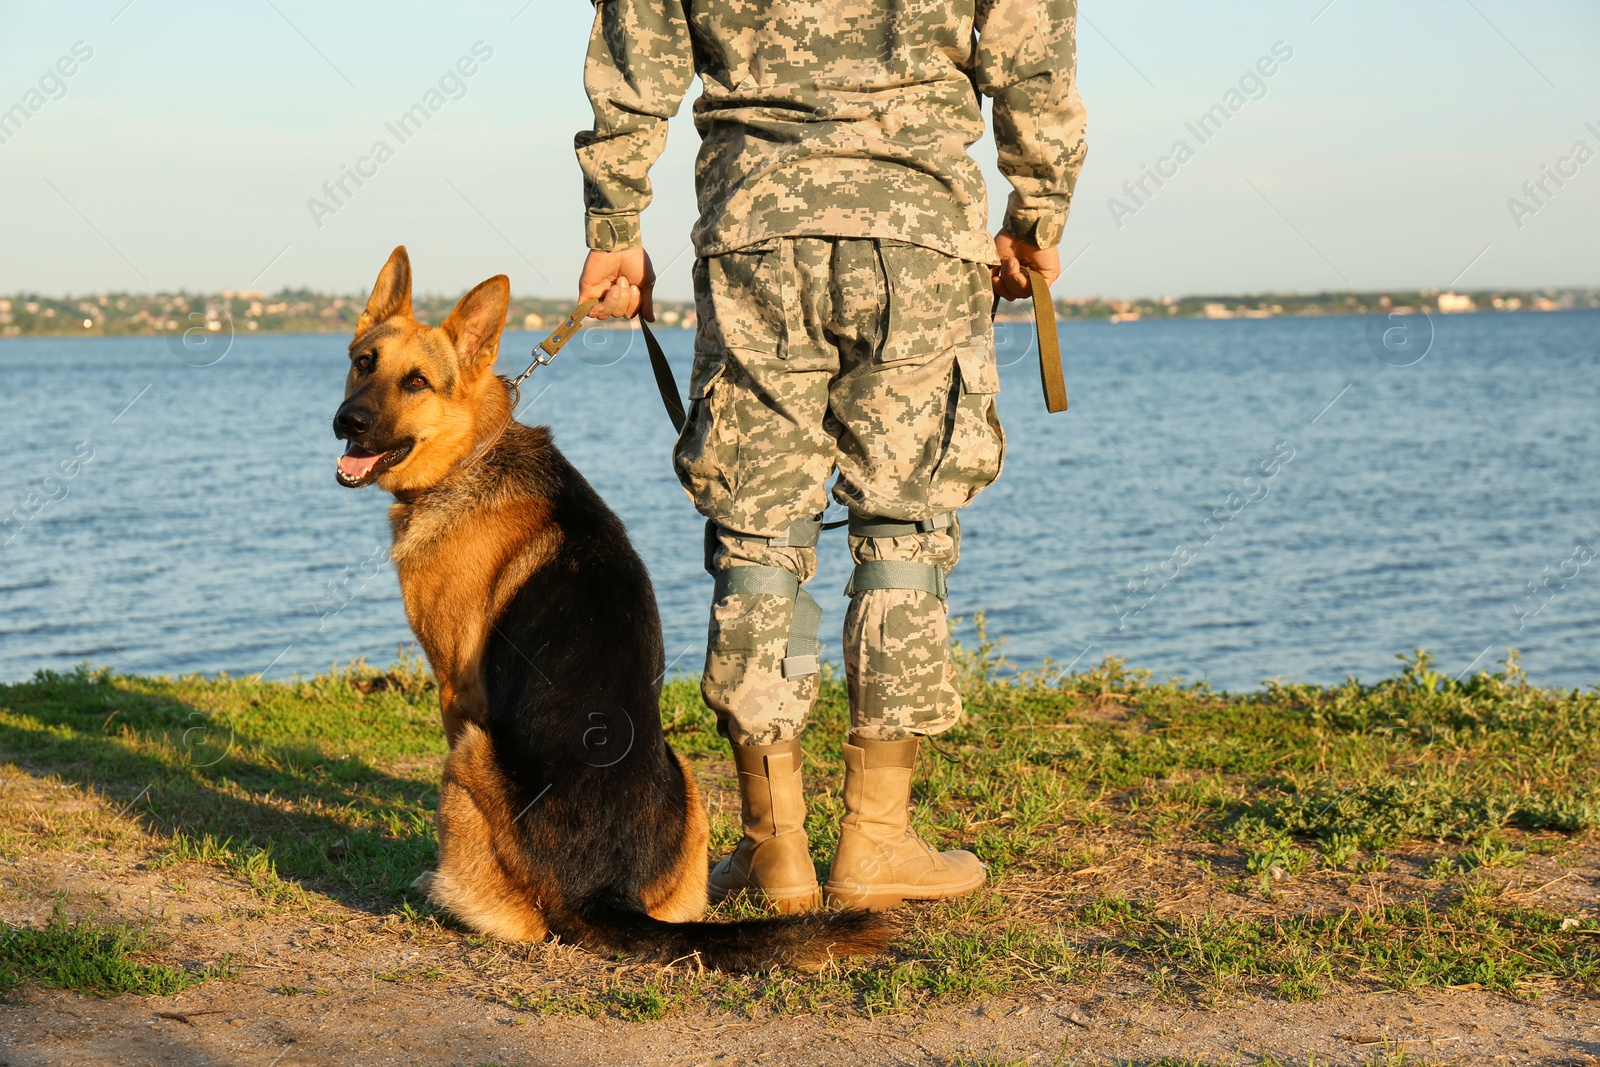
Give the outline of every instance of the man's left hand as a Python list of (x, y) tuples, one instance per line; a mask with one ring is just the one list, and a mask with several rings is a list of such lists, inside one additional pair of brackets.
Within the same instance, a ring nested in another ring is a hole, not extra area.
[(1026, 270), (1031, 269), (1042, 275), (1047, 285), (1052, 284), (1061, 274), (1059, 252), (1056, 247), (1042, 249), (1002, 231), (995, 236), (995, 245), (1000, 264), (998, 268), (991, 268), (991, 280), (995, 295), (1014, 301), (1031, 296), (1033, 291)]

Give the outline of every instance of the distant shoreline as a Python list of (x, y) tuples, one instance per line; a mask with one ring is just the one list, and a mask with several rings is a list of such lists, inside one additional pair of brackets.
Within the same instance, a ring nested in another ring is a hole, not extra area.
[[(81, 297), (54, 297), (25, 293), (0, 298), (0, 338), (47, 337), (163, 336), (186, 333), (349, 334), (366, 300), (362, 297), (290, 289), (276, 293), (225, 290), (217, 294), (165, 293), (103, 293)], [(1547, 288), (1534, 290), (1424, 290), (1170, 297), (1138, 299), (1066, 298), (1055, 301), (1056, 315), (1063, 320), (1126, 322), (1177, 319), (1253, 319), (1411, 313), (1446, 314), (1600, 309), (1600, 288)], [(550, 329), (572, 309), (567, 302), (543, 298), (514, 298), (508, 311), (507, 328), (537, 332)], [(697, 324), (692, 301), (657, 301), (657, 328), (692, 328)], [(456, 297), (423, 296), (414, 299), (417, 316), (424, 322), (442, 322), (456, 302)], [(1031, 307), (1027, 303), (1003, 306), (999, 321), (1031, 321)], [(620, 323), (596, 323), (599, 328), (620, 328)]]

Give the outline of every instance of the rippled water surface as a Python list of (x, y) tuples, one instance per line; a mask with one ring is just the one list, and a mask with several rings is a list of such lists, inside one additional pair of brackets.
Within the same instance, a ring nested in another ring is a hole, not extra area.
[[(1001, 410), (1010, 438), (1004, 476), (964, 514), (964, 556), (950, 583), (955, 614), (983, 611), (1014, 662), (1089, 665), (1107, 651), (1154, 670), (1247, 690), (1274, 676), (1323, 682), (1393, 673), (1396, 653), (1424, 647), (1450, 675), (1494, 664), (1515, 646), (1536, 682), (1567, 687), (1600, 685), (1600, 451), (1596, 312), (1445, 316), (1424, 359), (1404, 368), (1374, 358), (1365, 318), (1062, 325), (1072, 412), (1045, 415), (1026, 326), (1004, 329)], [(10, 340), (2, 343), (4, 459), (0, 482), (0, 679), (87, 662), (146, 673), (306, 674), (358, 656), (384, 663), (410, 641), (387, 551), (386, 496), (336, 486), (330, 418), (342, 388), (344, 337), (241, 335), (218, 363), (189, 366), (161, 339)], [(626, 521), (658, 587), (669, 658), (679, 671), (699, 669), (711, 582), (700, 569), (700, 522), (670, 473), (671, 432), (634, 334), (590, 330), (526, 385), (523, 421), (550, 423), (561, 446)], [(823, 640), (836, 659), (847, 566), (842, 533), (829, 534), (813, 591), (824, 607)], [(685, 383), (690, 334), (674, 329), (663, 337)], [(533, 337), (512, 334), (500, 369), (515, 372)]]

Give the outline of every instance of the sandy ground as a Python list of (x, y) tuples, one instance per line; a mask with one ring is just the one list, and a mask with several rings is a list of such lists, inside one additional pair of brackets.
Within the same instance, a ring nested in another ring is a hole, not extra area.
[(1253, 1064), (1266, 1052), (1285, 1062), (1348, 1064), (1385, 1062), (1404, 1049), (1406, 1063), (1600, 1064), (1600, 1014), (1592, 1002), (1557, 999), (1536, 1005), (1472, 991), (1416, 994), (1344, 994), (1301, 1005), (1258, 1000), (1212, 1012), (1153, 1002), (1138, 989), (1050, 1001), (1037, 997), (889, 1019), (750, 1018), (695, 1012), (652, 1023), (528, 1015), (448, 990), (335, 988), (314, 996), (281, 996), (250, 982), (218, 983), (172, 998), (121, 997), (109, 1000), (54, 991), (30, 991), (21, 1002), (0, 1008), (0, 1040), (7, 1065), (134, 1064), (387, 1065), (391, 1064), (532, 1065), (651, 1064), (936, 1064), (971, 1063), (1149, 1064), (1164, 1057), (1200, 1057), (1209, 1062)]
[(990, 1001), (880, 1018), (732, 1014), (694, 1005), (651, 1023), (512, 1008), (516, 992), (560, 987), (565, 975), (631, 970), (567, 946), (541, 945), (510, 961), (495, 948), (472, 947), (460, 932), (387, 914), (263, 910), (246, 888), (200, 864), (151, 872), (109, 852), (89, 855), (41, 855), (0, 863), (5, 920), (42, 923), (61, 894), (106, 916), (151, 920), (177, 934), (162, 959), (189, 967), (229, 959), (237, 973), (171, 997), (100, 997), (31, 986), (0, 1008), (0, 1065), (240, 1065), (350, 1064), (552, 1065), (625, 1064), (1152, 1064), (1166, 1057), (1248, 1066), (1270, 1054), (1285, 1064), (1446, 1064), (1600, 1064), (1600, 1001), (1553, 990), (1521, 999), (1470, 989), (1394, 993), (1343, 991), (1307, 1004), (1240, 996), (1217, 1004), (1174, 1003), (1140, 980), (1111, 981), (1101, 986), (1039, 987)]

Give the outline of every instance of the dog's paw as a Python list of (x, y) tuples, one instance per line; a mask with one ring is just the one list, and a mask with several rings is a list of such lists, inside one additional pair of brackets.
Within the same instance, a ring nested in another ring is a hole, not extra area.
[(422, 873), (411, 882), (411, 888), (420, 895), (427, 896), (436, 877), (436, 871), (429, 870)]

